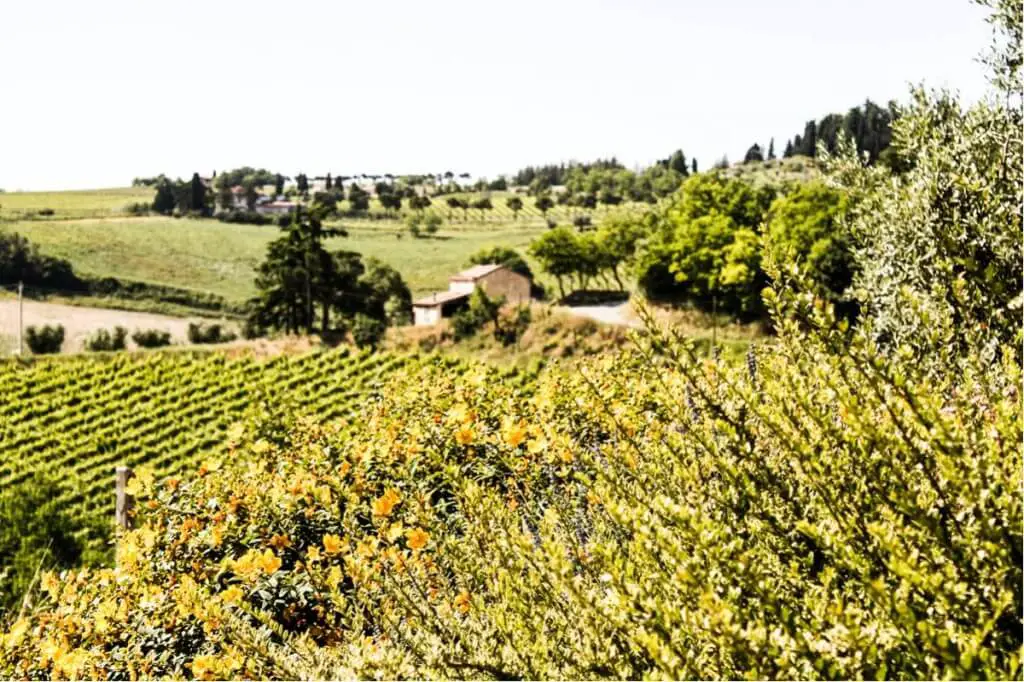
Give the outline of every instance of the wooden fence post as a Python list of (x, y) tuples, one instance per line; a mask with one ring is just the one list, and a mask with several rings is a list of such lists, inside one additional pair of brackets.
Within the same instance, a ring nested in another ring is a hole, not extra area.
[(134, 474), (130, 467), (122, 466), (116, 467), (116, 497), (115, 520), (117, 526), (121, 529), (126, 530), (131, 528), (131, 520), (130, 516), (134, 502), (134, 497), (127, 492), (127, 484)]

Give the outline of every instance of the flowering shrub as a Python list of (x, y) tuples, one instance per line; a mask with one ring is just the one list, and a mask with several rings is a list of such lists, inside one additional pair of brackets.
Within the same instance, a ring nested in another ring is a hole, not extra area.
[(46, 575), (30, 609), (8, 629), (0, 643), (0, 675), (15, 677), (489, 677), (568, 678), (625, 677), (1007, 677), (1020, 675), (1022, 582), (1020, 369), (1013, 353), (945, 378), (919, 372), (913, 363), (881, 358), (867, 333), (851, 334), (812, 299), (768, 296), (779, 322), (780, 340), (735, 364), (706, 359), (669, 331), (638, 338), (635, 352), (594, 360), (572, 374), (551, 370), (527, 384), (482, 367), (459, 377), (439, 365), (406, 375), (351, 421), (327, 423), (288, 414), (233, 428), (228, 464), (211, 461), (188, 478), (157, 481), (141, 471), (131, 485), (139, 500), (135, 529), (119, 537), (116, 569)]

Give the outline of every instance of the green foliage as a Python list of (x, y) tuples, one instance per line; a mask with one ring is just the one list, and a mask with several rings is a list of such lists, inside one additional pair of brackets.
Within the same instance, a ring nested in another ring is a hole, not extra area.
[(131, 336), (132, 341), (139, 347), (144, 348), (154, 348), (168, 346), (171, 344), (171, 335), (168, 331), (156, 329), (151, 329), (147, 330), (136, 330)]
[(92, 352), (115, 351), (124, 350), (126, 345), (127, 330), (123, 327), (117, 325), (112, 332), (105, 329), (99, 329), (87, 338), (84, 344), (85, 349)]
[(764, 248), (767, 259), (774, 259), (781, 263), (796, 263), (803, 269), (807, 280), (818, 294), (836, 302), (841, 299), (852, 281), (854, 265), (850, 240), (842, 221), (849, 204), (846, 193), (820, 182), (813, 182), (798, 186), (789, 193), (778, 197), (769, 208), (764, 235)]
[(504, 299), (490, 299), (482, 288), (476, 287), (469, 298), (467, 307), (452, 316), (452, 328), (455, 339), (460, 340), (473, 336), (487, 324), (496, 324)]
[(60, 352), (65, 338), (65, 330), (62, 324), (38, 326), (30, 325), (25, 330), (25, 341), (33, 354), (51, 354)]
[(354, 317), (351, 329), (352, 336), (354, 341), (358, 347), (363, 348), (375, 349), (383, 337), (386, 329), (385, 323), (380, 320), (358, 312)]
[(45, 571), (71, 568), (79, 564), (86, 552), (85, 544), (79, 539), (80, 531), (86, 528), (85, 522), (70, 515), (58, 501), (63, 490), (57, 479), (43, 474), (36, 474), (15, 485), (5, 486), (0, 493), (0, 623), (11, 621), (10, 614), (17, 611), (23, 596)]
[(996, 32), (994, 53), (986, 58), (997, 92), (968, 108), (948, 93), (927, 93), (918, 89), (893, 128), (893, 146), (911, 168), (895, 177), (884, 168), (862, 168), (848, 148), (834, 163), (833, 172), (855, 199), (849, 219), (858, 268), (854, 291), (878, 339), (892, 346), (910, 342), (930, 364), (934, 351), (952, 345), (969, 348), (996, 342), (1021, 342), (1022, 286), (1024, 174), (1020, 152), (1024, 119), (1021, 107), (1019, 47), (1021, 8), (1015, 3), (996, 2), (993, 17)]
[(26, 286), (69, 291), (83, 289), (84, 283), (74, 273), (69, 261), (43, 255), (36, 246), (26, 238), (17, 233), (0, 233), (0, 285), (13, 285), (21, 282)]
[(226, 330), (220, 323), (200, 323), (190, 322), (188, 326), (187, 335), (189, 341), (194, 344), (214, 344), (232, 342), (238, 337), (234, 332)]
[(435, 235), (439, 230), (444, 220), (438, 215), (434, 213), (424, 216), (423, 227), (424, 231), (429, 235)]
[(534, 277), (529, 265), (520, 253), (514, 249), (500, 246), (483, 249), (470, 256), (466, 265), (475, 265), (498, 264), (533, 281)]
[(778, 189), (767, 185), (756, 187), (742, 180), (729, 178), (724, 173), (705, 173), (690, 176), (669, 205), (652, 219), (651, 236), (636, 265), (638, 283), (647, 296), (661, 300), (683, 300), (707, 310), (714, 309), (747, 318), (761, 315), (760, 293), (767, 280), (761, 269), (760, 226)]

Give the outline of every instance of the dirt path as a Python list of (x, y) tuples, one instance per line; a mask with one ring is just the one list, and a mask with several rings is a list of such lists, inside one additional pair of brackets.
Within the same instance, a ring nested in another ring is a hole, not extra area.
[(588, 318), (606, 324), (639, 328), (644, 325), (637, 319), (628, 301), (626, 302), (602, 305), (568, 306), (560, 308), (571, 315)]
[[(101, 328), (111, 330), (118, 325), (127, 328), (129, 335), (137, 329), (157, 329), (171, 332), (172, 344), (187, 344), (187, 329), (190, 322), (211, 322), (211, 320), (200, 318), (182, 318), (148, 313), (40, 302), (25, 300), (24, 304), (23, 323), (26, 328), (31, 325), (62, 324), (66, 330), (63, 352), (74, 352), (82, 350), (85, 339), (92, 333)], [(18, 326), (18, 301), (4, 298), (0, 303), (0, 338), (0, 352), (12, 350), (16, 345)]]

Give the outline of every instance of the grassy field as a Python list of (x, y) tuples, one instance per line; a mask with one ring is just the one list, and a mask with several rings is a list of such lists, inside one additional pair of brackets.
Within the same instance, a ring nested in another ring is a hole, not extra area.
[[(254, 270), (264, 257), (267, 243), (277, 235), (276, 227), (228, 224), (212, 220), (127, 216), (123, 209), (130, 203), (150, 200), (153, 191), (148, 188), (120, 188), (99, 190), (58, 192), (13, 192), (0, 194), (0, 230), (20, 233), (39, 246), (44, 253), (66, 259), (82, 275), (109, 276), (218, 294), (233, 302), (242, 302), (254, 294)], [(428, 210), (446, 220), (440, 232), (432, 238), (413, 239), (399, 218), (341, 220), (350, 237), (332, 240), (328, 248), (351, 250), (387, 263), (401, 272), (416, 297), (447, 287), (448, 276), (464, 268), (470, 255), (486, 247), (507, 246), (524, 252), (530, 241), (547, 228), (531, 197), (522, 196), (524, 207), (516, 217), (506, 203), (512, 192), (490, 192), (494, 210), (449, 210), (445, 196), (435, 198)], [(546, 217), (564, 224), (583, 210), (556, 205)], [(603, 206), (590, 213), (595, 223), (611, 211), (636, 211), (645, 208), (640, 205), (627, 205), (612, 209)], [(375, 199), (371, 204), (371, 213), (384, 213)], [(453, 195), (472, 200), (482, 194)], [(53, 209), (53, 215), (39, 215), (43, 209)]]
[[(19, 232), (38, 245), (44, 253), (68, 259), (77, 271), (88, 275), (110, 276), (212, 292), (237, 302), (254, 295), (253, 272), (264, 256), (267, 243), (278, 235), (277, 227), (225, 224), (218, 221), (148, 217), (50, 221), (22, 221), (0, 225), (0, 229)], [(413, 240), (396, 221), (344, 221), (350, 237), (332, 239), (328, 248), (352, 250), (379, 259), (398, 269), (416, 296), (447, 286), (447, 276), (463, 268), (469, 256), (482, 248), (497, 245), (523, 249), (545, 228), (535, 222), (525, 221), (497, 226), (474, 223), (447, 224), (435, 238)]]
[[(154, 193), (152, 188), (140, 187), (129, 187), (93, 190), (44, 192), (0, 192), (0, 219), (13, 220), (30, 217), (56, 219), (92, 218), (120, 214), (128, 204), (151, 201)], [(39, 212), (49, 209), (54, 212), (52, 216), (41, 216)]]

